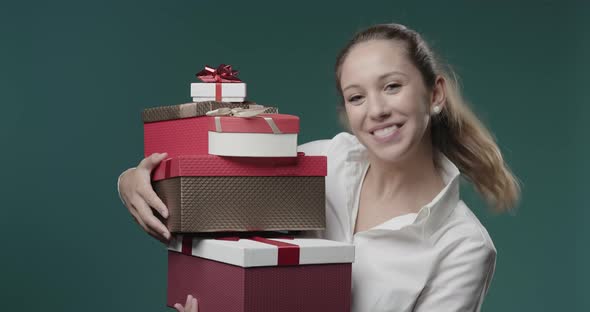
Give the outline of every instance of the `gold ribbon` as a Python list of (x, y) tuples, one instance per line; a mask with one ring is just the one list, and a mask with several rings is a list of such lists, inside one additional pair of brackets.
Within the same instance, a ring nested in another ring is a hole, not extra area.
[(226, 116), (241, 117), (245, 118), (254, 117), (265, 112), (265, 111), (271, 107), (265, 107), (243, 108), (237, 107), (239, 108), (233, 108), (223, 107), (207, 112), (206, 115), (209, 116)]
[(271, 117), (263, 117), (258, 115), (263, 113), (271, 107), (252, 107), (247, 109), (243, 108), (232, 108), (224, 107), (217, 109), (213, 110), (206, 113), (206, 115), (211, 117), (215, 117), (215, 127), (216, 132), (222, 132), (221, 117), (228, 116), (246, 118), (258, 117), (262, 117), (267, 123), (275, 135), (276, 134), (280, 134), (282, 133), (274, 121)]

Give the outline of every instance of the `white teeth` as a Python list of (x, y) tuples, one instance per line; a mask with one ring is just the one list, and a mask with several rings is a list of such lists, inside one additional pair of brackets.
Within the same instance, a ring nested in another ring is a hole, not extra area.
[(382, 137), (389, 135), (398, 129), (399, 128), (395, 125), (392, 125), (392, 126), (374, 131), (373, 133), (375, 136)]

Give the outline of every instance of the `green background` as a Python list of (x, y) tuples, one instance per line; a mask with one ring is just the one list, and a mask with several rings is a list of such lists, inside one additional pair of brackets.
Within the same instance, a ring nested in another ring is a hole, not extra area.
[(522, 4), (480, 2), (336, 1), (257, 2), (249, 1), (129, 1), (24, 1), (0, 4), (0, 97), (1, 109), (1, 206), (0, 309), (4, 311), (166, 311), (166, 255), (164, 247), (141, 231), (117, 198), (116, 179), (121, 171), (138, 163), (142, 156), (141, 109), (148, 107), (189, 102), (189, 84), (204, 64), (232, 63), (248, 86), (248, 98), (302, 117), (300, 142), (331, 137), (341, 131), (337, 122), (333, 67), (337, 52), (356, 31), (375, 23), (400, 22), (418, 30), (460, 75), (467, 100), (495, 134), (509, 164), (523, 182), (523, 199), (515, 214), (495, 216), (468, 186), (462, 195), (488, 229), (499, 251), (496, 272), (483, 311), (589, 311), (590, 301), (583, 290), (589, 275), (590, 252), (586, 243), (590, 233), (585, 221), (590, 216), (588, 196), (590, 112), (588, 82), (590, 43), (589, 6), (577, 1), (538, 1)]

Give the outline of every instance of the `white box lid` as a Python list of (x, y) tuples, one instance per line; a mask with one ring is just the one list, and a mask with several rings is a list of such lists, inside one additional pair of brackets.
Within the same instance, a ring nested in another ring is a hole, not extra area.
[[(190, 251), (182, 249), (183, 241), (183, 235), (175, 235), (171, 241), (168, 248), (170, 250), (200, 257), (242, 267), (279, 266), (279, 247), (263, 242), (258, 241), (248, 238), (242, 238), (238, 240), (229, 240), (206, 238), (192, 238), (188, 237), (185, 239), (185, 249), (190, 245)], [(279, 238), (270, 238), (271, 241), (286, 243), (298, 246), (299, 252), (298, 265), (340, 263), (350, 263), (354, 262), (354, 245), (330, 240), (309, 238), (297, 238), (293, 239)]]

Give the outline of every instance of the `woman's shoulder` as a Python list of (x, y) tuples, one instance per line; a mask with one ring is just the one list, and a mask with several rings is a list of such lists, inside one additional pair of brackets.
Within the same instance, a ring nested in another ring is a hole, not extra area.
[(475, 251), (477, 250), (481, 253), (496, 255), (496, 249), (491, 237), (487, 230), (477, 217), (465, 203), (461, 199), (455, 208), (439, 231), (441, 236), (447, 236), (443, 238), (443, 240), (453, 244), (456, 248), (469, 248)]
[(355, 136), (346, 132), (340, 132), (331, 139), (315, 140), (298, 146), (298, 152), (303, 152), (307, 155), (321, 155), (325, 156), (332, 155), (337, 155), (342, 156), (363, 147), (361, 145)]

